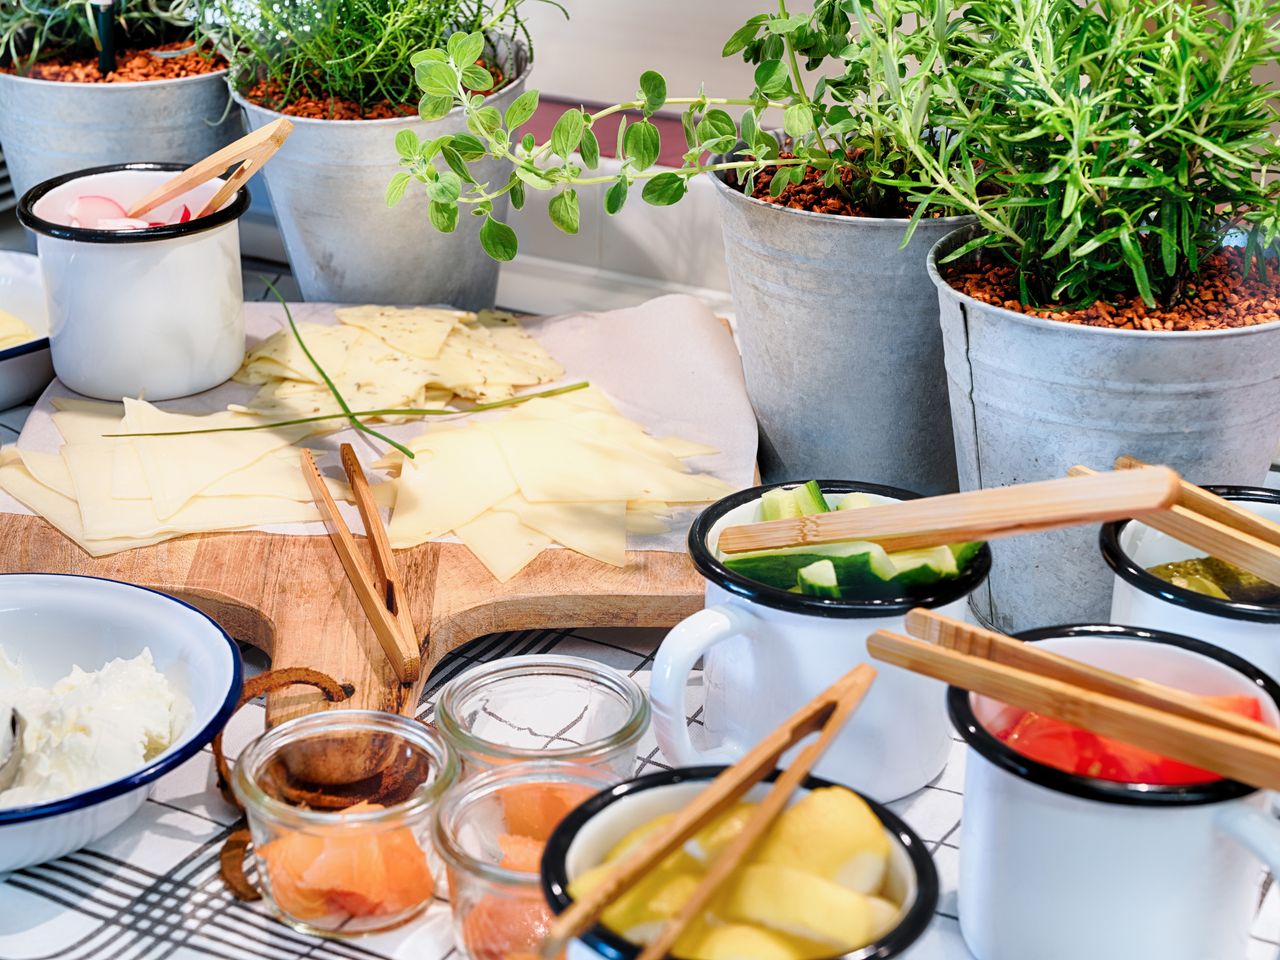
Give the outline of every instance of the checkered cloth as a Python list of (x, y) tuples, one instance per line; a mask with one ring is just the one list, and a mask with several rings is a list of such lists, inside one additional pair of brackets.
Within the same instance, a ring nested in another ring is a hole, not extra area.
[[(264, 904), (240, 904), (225, 891), (218, 877), (218, 851), (238, 815), (213, 788), (212, 758), (207, 749), (157, 784), (154, 793), (133, 819), (96, 845), (57, 861), (12, 873), (0, 885), (0, 960), (390, 960), (447, 960), (456, 954), (448, 904), (435, 902), (422, 918), (396, 931), (349, 941), (326, 941), (302, 935), (273, 919)], [(943, 890), (934, 924), (907, 956), (909, 960), (971, 960), (958, 931), (956, 900), (959, 831), (965, 751), (957, 739), (947, 768), (933, 785), (890, 806), (908, 821), (926, 842), (938, 865)], [(529, 631), (482, 638), (447, 658), (433, 674), (418, 716), (432, 719), (435, 694), (444, 683), (478, 663), (519, 654), (557, 653), (586, 657), (619, 669), (646, 687), (659, 632), (623, 629), (591, 631)], [(1247, 960), (1276, 960), (1280, 927), (1280, 896), (1267, 883)], [(263, 708), (251, 705), (236, 715), (225, 736), (230, 758), (263, 729)], [(667, 768), (651, 732), (640, 742), (635, 773)], [(695, 679), (687, 705), (697, 740), (701, 700)]]

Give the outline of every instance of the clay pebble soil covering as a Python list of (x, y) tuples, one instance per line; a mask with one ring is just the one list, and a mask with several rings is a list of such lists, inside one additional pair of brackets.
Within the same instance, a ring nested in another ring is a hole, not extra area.
[[(228, 63), (218, 54), (210, 55), (196, 50), (190, 41), (178, 41), (144, 49), (118, 51), (116, 61), (116, 69), (103, 77), (99, 70), (97, 55), (85, 57), (60, 56), (34, 64), (26, 74), (30, 78), (50, 81), (92, 83), (119, 83), (176, 79), (210, 73), (225, 69)], [(157, 57), (153, 53), (164, 53), (184, 50), (188, 52), (173, 56)]]
[[(823, 172), (809, 166), (801, 183), (787, 185), (776, 198), (770, 195), (770, 186), (777, 168), (766, 168), (756, 175), (752, 196), (765, 202), (794, 209), (839, 216), (858, 217), (894, 217), (909, 218), (914, 210), (905, 204), (893, 213), (872, 213), (854, 204), (846, 194), (836, 187), (823, 185)], [(846, 167), (841, 170), (842, 181), (848, 186), (852, 181), (853, 169)], [(778, 155), (785, 159), (794, 158), (794, 153), (784, 152)], [(849, 159), (856, 162), (860, 150), (850, 154)]]
[[(391, 119), (416, 116), (418, 111), (417, 102), (398, 104), (385, 100), (363, 105), (355, 100), (331, 96), (314, 96), (308, 93), (296, 94), (286, 104), (280, 85), (270, 81), (261, 81), (245, 90), (243, 95), (252, 102), (285, 115), (317, 120), (370, 120)], [(477, 65), (486, 66), (494, 80), (494, 87), (485, 94), (499, 90), (504, 85), (504, 74), (500, 69), (477, 61)]]
[(1180, 303), (1164, 308), (1149, 309), (1138, 296), (1123, 305), (1098, 302), (1086, 308), (1072, 309), (1054, 307), (1036, 308), (1020, 303), (1016, 278), (1012, 264), (955, 265), (943, 268), (943, 274), (952, 287), (982, 302), (1034, 316), (1088, 326), (1151, 331), (1191, 331), (1227, 329), (1256, 325), (1280, 320), (1280, 271), (1273, 262), (1264, 278), (1255, 268), (1246, 275), (1243, 249), (1228, 248), (1205, 259), (1201, 269)]

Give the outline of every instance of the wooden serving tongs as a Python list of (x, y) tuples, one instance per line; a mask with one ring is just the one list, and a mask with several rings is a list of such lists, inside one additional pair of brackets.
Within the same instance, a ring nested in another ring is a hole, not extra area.
[(1188, 693), (1145, 680), (1123, 676), (986, 629), (919, 608), (908, 613), (904, 624), (909, 636), (881, 630), (868, 637), (867, 649), (875, 658), (991, 698), (1101, 734), (1263, 789), (1280, 790), (1280, 732), (1265, 724), (1207, 706)]
[(989, 539), (1080, 524), (1131, 518), (1171, 507), (1179, 495), (1179, 476), (1167, 467), (1146, 467), (1091, 476), (1043, 481), (799, 517), (726, 527), (719, 536), (718, 549), (726, 554), (855, 540), (876, 542), (889, 551), (938, 546), (961, 541)]
[(596, 886), (554, 919), (539, 952), (547, 960), (560, 956), (569, 941), (589, 928), (606, 908), (697, 832), (742, 798), (755, 785), (774, 770), (785, 752), (803, 739), (817, 732), (818, 737), (801, 751), (777, 779), (739, 833), (720, 853), (680, 911), (666, 923), (659, 936), (642, 950), (638, 960), (658, 960), (668, 955), (682, 932), (702, 914), (712, 898), (754, 848), (865, 697), (877, 672), (865, 663), (855, 668), (766, 736), (737, 763), (723, 771), (693, 801), (679, 810), (668, 824), (649, 835)]
[(345, 522), (316, 465), (310, 450), (303, 449), (300, 455), (302, 471), (325, 523), (332, 542), (364, 612), (399, 681), (403, 684), (414, 684), (418, 679), (421, 671), (419, 638), (412, 621), (407, 598), (394, 561), (388, 537), (366, 476), (351, 444), (343, 443), (340, 448), (341, 460), (366, 531), (376, 570), (376, 578), (369, 570), (361, 556), (355, 539)]
[[(1273, 583), (1280, 584), (1280, 525), (1185, 480), (1180, 480), (1175, 502), (1166, 510), (1138, 518), (1145, 524), (1189, 545), (1206, 551), (1209, 555), (1231, 563)], [(1149, 468), (1146, 463), (1123, 455), (1114, 462), (1117, 469), (1134, 471)], [(1082, 465), (1070, 467), (1068, 474), (1073, 477), (1098, 477), (1100, 473)]]
[(286, 118), (281, 117), (197, 162), (166, 182), (128, 211), (128, 217), (140, 219), (157, 207), (182, 195), (211, 179), (220, 175), (233, 165), (239, 163), (237, 168), (195, 217), (203, 217), (221, 208), (280, 148), (293, 130), (293, 123)]

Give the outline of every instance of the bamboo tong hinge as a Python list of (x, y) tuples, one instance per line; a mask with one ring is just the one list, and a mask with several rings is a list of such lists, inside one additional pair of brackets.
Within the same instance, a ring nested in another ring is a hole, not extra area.
[(197, 162), (166, 182), (127, 212), (130, 218), (141, 218), (162, 204), (175, 199), (209, 180), (222, 174), (234, 164), (240, 164), (196, 216), (205, 216), (221, 208), (276, 152), (292, 132), (293, 124), (286, 118), (281, 117)]
[(1145, 680), (1126, 677), (927, 610), (919, 609), (909, 612), (904, 625), (910, 636), (880, 630), (867, 639), (868, 650), (875, 658), (991, 698), (1111, 737), (1264, 789), (1280, 789), (1280, 732), (1265, 724), (1206, 706), (1188, 693)]
[(549, 960), (559, 955), (570, 940), (592, 926), (604, 909), (719, 814), (728, 809), (775, 768), (785, 752), (807, 736), (819, 734), (779, 776), (736, 838), (721, 852), (679, 913), (666, 924), (656, 939), (643, 949), (638, 960), (656, 960), (667, 955), (682, 932), (701, 914), (724, 883), (750, 853), (861, 702), (875, 677), (875, 669), (864, 664), (851, 671), (759, 742), (743, 758), (720, 774), (696, 799), (676, 813), (673, 819), (617, 864), (611, 874), (554, 920), (539, 952)]
[(341, 460), (366, 532), (376, 570), (371, 573), (360, 553), (354, 537), (345, 522), (309, 450), (300, 451), (302, 470), (348, 578), (383, 650), (400, 682), (408, 685), (418, 681), (421, 669), (419, 637), (413, 623), (404, 589), (395, 564), (388, 537), (367, 479), (351, 445), (344, 443), (341, 447)]
[[(1229, 562), (1271, 582), (1280, 584), (1280, 525), (1191, 483), (1180, 479), (1175, 502), (1165, 510), (1137, 516), (1143, 523), (1187, 544), (1204, 550), (1210, 555)], [(1114, 465), (1121, 470), (1139, 470), (1148, 466), (1132, 457), (1119, 457)], [(1070, 467), (1068, 474), (1074, 477), (1097, 477), (1098, 473), (1083, 465)]]
[(985, 540), (1072, 525), (1127, 518), (1170, 507), (1178, 497), (1179, 477), (1167, 467), (1148, 467), (1140, 470), (1120, 471), (1089, 477), (1057, 479), (765, 522), (731, 526), (721, 532), (717, 546), (724, 554), (855, 540), (874, 541), (890, 551), (928, 547), (969, 540)]

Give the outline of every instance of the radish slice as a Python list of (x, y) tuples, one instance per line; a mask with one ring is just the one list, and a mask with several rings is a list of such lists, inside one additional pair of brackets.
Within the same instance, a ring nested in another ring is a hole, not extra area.
[(190, 209), (185, 203), (170, 213), (169, 217), (166, 223), (171, 225), (188, 222), (192, 218)]
[(68, 211), (69, 217), (91, 228), (95, 227), (99, 221), (110, 219), (128, 219), (127, 210), (111, 198), (99, 195), (85, 195), (77, 198), (71, 205)]
[(105, 230), (124, 230), (143, 229), (147, 228), (151, 225), (145, 220), (124, 217), (122, 218), (107, 218), (99, 219), (96, 224), (96, 229)]

